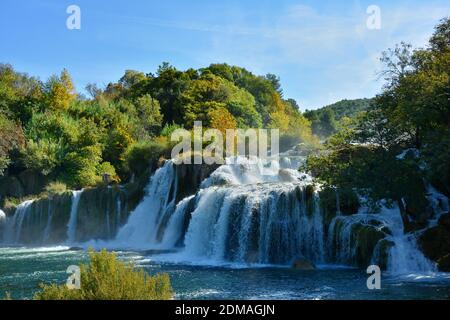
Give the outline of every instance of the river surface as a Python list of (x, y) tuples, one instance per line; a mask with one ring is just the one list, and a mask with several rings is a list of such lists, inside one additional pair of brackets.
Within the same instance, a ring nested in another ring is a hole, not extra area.
[[(176, 299), (343, 299), (450, 299), (450, 273), (432, 273), (397, 275), (382, 274), (381, 290), (368, 290), (366, 284), (368, 275), (362, 270), (337, 266), (319, 266), (317, 270), (311, 271), (294, 270), (287, 267), (263, 266), (231, 264), (227, 265), (202, 265), (183, 262), (170, 262), (171, 254), (157, 254), (148, 252), (118, 251), (119, 259), (131, 260), (151, 274), (167, 272), (170, 276)], [(40, 283), (64, 283), (68, 275), (65, 271), (69, 265), (76, 265), (87, 262), (87, 255), (85, 250), (73, 250), (66, 246), (29, 248), (25, 247), (8, 247), (0, 248), (0, 298), (8, 291), (14, 299), (30, 299), (37, 290)]]

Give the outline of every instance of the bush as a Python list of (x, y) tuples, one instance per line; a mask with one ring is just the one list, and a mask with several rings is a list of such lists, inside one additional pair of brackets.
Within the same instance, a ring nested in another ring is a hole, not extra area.
[(67, 187), (64, 183), (57, 181), (49, 183), (45, 188), (45, 192), (49, 195), (52, 195), (59, 194), (63, 193), (67, 191)]
[(59, 164), (62, 147), (59, 143), (49, 140), (42, 139), (36, 142), (32, 140), (28, 141), (25, 149), (22, 154), (22, 161), (25, 167), (36, 171), (41, 173), (44, 175), (49, 175)]
[(90, 264), (80, 266), (81, 276), (81, 289), (69, 289), (64, 285), (41, 285), (42, 291), (38, 292), (34, 297), (35, 300), (167, 300), (171, 298), (173, 294), (168, 274), (159, 274), (154, 276), (150, 276), (143, 270), (135, 270), (133, 263), (127, 263), (117, 260), (116, 254), (107, 252), (104, 248), (101, 252), (96, 252), (91, 249), (89, 250)]
[(149, 165), (155, 162), (162, 156), (170, 156), (170, 146), (166, 139), (161, 139), (159, 140), (146, 140), (135, 143), (129, 147), (127, 151), (125, 156), (128, 168), (132, 173), (138, 174), (143, 172), (148, 169)]
[(112, 183), (119, 183), (120, 181), (120, 179), (116, 172), (116, 171), (113, 165), (112, 165), (108, 162), (104, 162), (100, 164), (98, 168), (98, 174), (103, 177), (107, 176), (108, 177), (108, 181), (105, 181), (105, 178), (103, 182)]

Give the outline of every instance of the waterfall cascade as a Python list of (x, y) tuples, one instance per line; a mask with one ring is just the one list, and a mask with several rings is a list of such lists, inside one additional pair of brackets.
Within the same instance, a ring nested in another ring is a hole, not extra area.
[[(309, 176), (289, 167), (289, 161), (265, 163), (259, 159), (227, 158), (227, 163), (219, 167), (211, 174), (201, 168), (194, 170), (178, 166), (169, 160), (153, 174), (147, 186), (144, 198), (130, 214), (120, 188), (105, 188), (102, 192), (76, 191), (67, 195), (70, 199), (55, 201), (27, 201), (18, 206), (15, 214), (4, 222), (4, 243), (64, 243), (75, 244), (97, 239), (107, 240), (108, 247), (118, 248), (175, 250), (177, 258), (186, 261), (206, 261), (216, 263), (238, 263), (289, 264), (297, 258), (307, 259), (316, 264), (330, 263), (365, 267), (370, 264), (377, 264), (393, 272), (400, 273), (412, 271), (432, 271), (436, 268), (419, 250), (416, 243), (416, 235), (412, 233), (405, 234), (399, 208), (395, 206), (382, 205), (380, 213), (374, 213), (362, 205), (357, 213), (349, 215), (340, 211), (340, 201), (336, 195), (336, 209), (330, 217), (321, 204), (320, 193)], [(432, 191), (431, 196), (442, 206), (443, 200)], [(195, 181), (186, 180), (194, 173)]]
[(164, 224), (175, 209), (176, 189), (177, 185), (176, 181), (177, 177), (175, 173), (173, 162), (169, 161), (163, 167), (158, 169), (152, 177), (146, 191), (146, 195), (141, 203), (137, 207), (131, 215), (126, 225), (120, 229), (115, 241), (121, 246), (138, 248), (142, 247), (144, 248), (158, 243), (158, 229)]
[(33, 205), (33, 200), (27, 200), (29, 201), (22, 202), (17, 208), (13, 217), (8, 221), (7, 220), (7, 225), (4, 236), (4, 242), (11, 244), (18, 243), (21, 239), (22, 231), (25, 219), (25, 224), (28, 224), (29, 218), (27, 214), (30, 210), (32, 203)]
[(3, 231), (0, 223), (0, 242), (11, 245), (67, 244), (72, 245), (92, 239), (112, 239), (116, 234), (118, 229), (125, 223), (128, 216), (128, 208), (125, 194), (121, 188), (104, 188), (69, 192), (42, 199), (25, 201), (16, 208), (14, 215), (3, 220)]
[(3, 224), (6, 220), (6, 215), (0, 208), (0, 225), (4, 225)]
[(78, 207), (80, 198), (83, 191), (84, 190), (79, 190), (81, 191), (73, 191), (72, 202), (70, 211), (70, 215), (67, 227), (67, 242), (70, 243), (74, 243), (76, 239), (77, 224), (78, 216)]
[(203, 181), (198, 192), (176, 203), (177, 184), (174, 164), (169, 160), (157, 171), (150, 181), (145, 199), (131, 215), (129, 221), (119, 232), (111, 246), (160, 249), (180, 248), (178, 257), (188, 261), (203, 261), (220, 262), (288, 264), (298, 257), (306, 258), (317, 264), (326, 263), (366, 266), (372, 263), (378, 263), (394, 272), (415, 271), (431, 271), (436, 268), (417, 248), (414, 234), (404, 234), (399, 208), (382, 206), (380, 213), (375, 214), (363, 206), (356, 215), (344, 215), (338, 210), (328, 226), (324, 223), (319, 196), (312, 186), (311, 177), (286, 167), (286, 161), (281, 169), (277, 162), (266, 165), (259, 159), (231, 158)]

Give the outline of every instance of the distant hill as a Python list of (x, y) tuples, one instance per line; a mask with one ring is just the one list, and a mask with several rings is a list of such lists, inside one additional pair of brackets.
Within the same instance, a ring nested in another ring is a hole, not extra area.
[(337, 122), (344, 117), (352, 117), (360, 112), (368, 109), (372, 100), (366, 98), (364, 99), (359, 99), (349, 100), (345, 99), (324, 107), (314, 110), (305, 110), (304, 116), (312, 122), (312, 132), (322, 138), (326, 138), (336, 132)]

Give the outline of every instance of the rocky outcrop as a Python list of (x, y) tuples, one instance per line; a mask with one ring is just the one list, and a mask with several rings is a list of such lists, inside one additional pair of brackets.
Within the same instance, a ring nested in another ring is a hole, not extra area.
[(75, 239), (78, 243), (94, 239), (101, 239), (105, 240), (113, 238), (116, 234), (118, 230), (127, 220), (130, 209), (128, 199), (128, 194), (126, 188), (119, 186), (109, 186), (84, 190), (80, 197), (77, 212), (77, 225)]
[(217, 169), (221, 165), (213, 164), (215, 165), (199, 164), (186, 164), (182, 163), (182, 164), (175, 165), (176, 177), (176, 185), (177, 190), (176, 197), (176, 203), (188, 196), (195, 194), (198, 190), (202, 181), (209, 177), (211, 173)]
[(450, 271), (450, 211), (449, 213), (442, 215), (439, 220), (437, 226), (431, 228), (426, 230), (419, 238), (419, 244), (425, 256), (434, 261), (438, 262), (438, 268), (442, 271)]
[(314, 264), (307, 260), (302, 258), (299, 258), (294, 261), (292, 265), (292, 268), (298, 270), (315, 270), (316, 268), (314, 265)]
[(5, 198), (8, 197), (20, 198), (24, 196), (25, 194), (24, 188), (17, 177), (11, 176), (7, 176), (0, 179), (0, 200)]
[[(41, 197), (16, 208), (9, 208), (5, 210), (11, 222), (8, 238), (3, 240), (14, 243), (27, 244), (50, 244), (63, 243), (68, 240), (68, 227), (71, 214), (75, 216), (72, 222), (75, 227), (71, 242), (82, 242), (95, 239), (107, 240), (115, 237), (120, 227), (126, 223), (129, 215), (141, 201), (144, 196), (146, 187), (154, 169), (150, 168), (132, 182), (125, 185), (103, 186), (84, 189), (80, 195), (75, 210), (73, 206), (73, 193), (69, 192)], [(175, 167), (175, 176), (171, 184), (172, 190), (168, 192), (178, 201), (197, 192), (201, 182), (206, 179), (218, 166), (180, 164)], [(30, 175), (21, 177), (37, 188)], [(16, 196), (24, 194), (28, 190), (18, 187)], [(9, 177), (14, 181), (19, 180)], [(190, 221), (185, 221), (186, 226)]]
[(439, 270), (445, 272), (450, 272), (450, 254), (448, 254), (438, 259), (437, 262)]
[(328, 226), (333, 218), (335, 217), (337, 212), (339, 212), (344, 215), (351, 215), (357, 213), (360, 206), (357, 194), (351, 190), (344, 191), (340, 189), (339, 190), (333, 189), (335, 188), (326, 187), (319, 192), (320, 201), (323, 212), (325, 225)]
[(364, 268), (371, 264), (375, 252), (377, 252), (377, 256), (381, 257), (382, 263), (386, 264), (388, 245), (380, 247), (379, 242), (386, 238), (390, 230), (385, 229), (379, 221), (374, 219), (370, 220), (362, 219), (360, 221), (350, 218), (344, 216), (336, 217), (329, 234), (329, 241), (331, 254), (331, 258), (339, 263), (358, 266)]
[(31, 170), (26, 170), (15, 176), (7, 176), (0, 178), (0, 199), (7, 197), (20, 198), (30, 195), (35, 195), (41, 193), (49, 181), (49, 178), (45, 176), (38, 172)]

